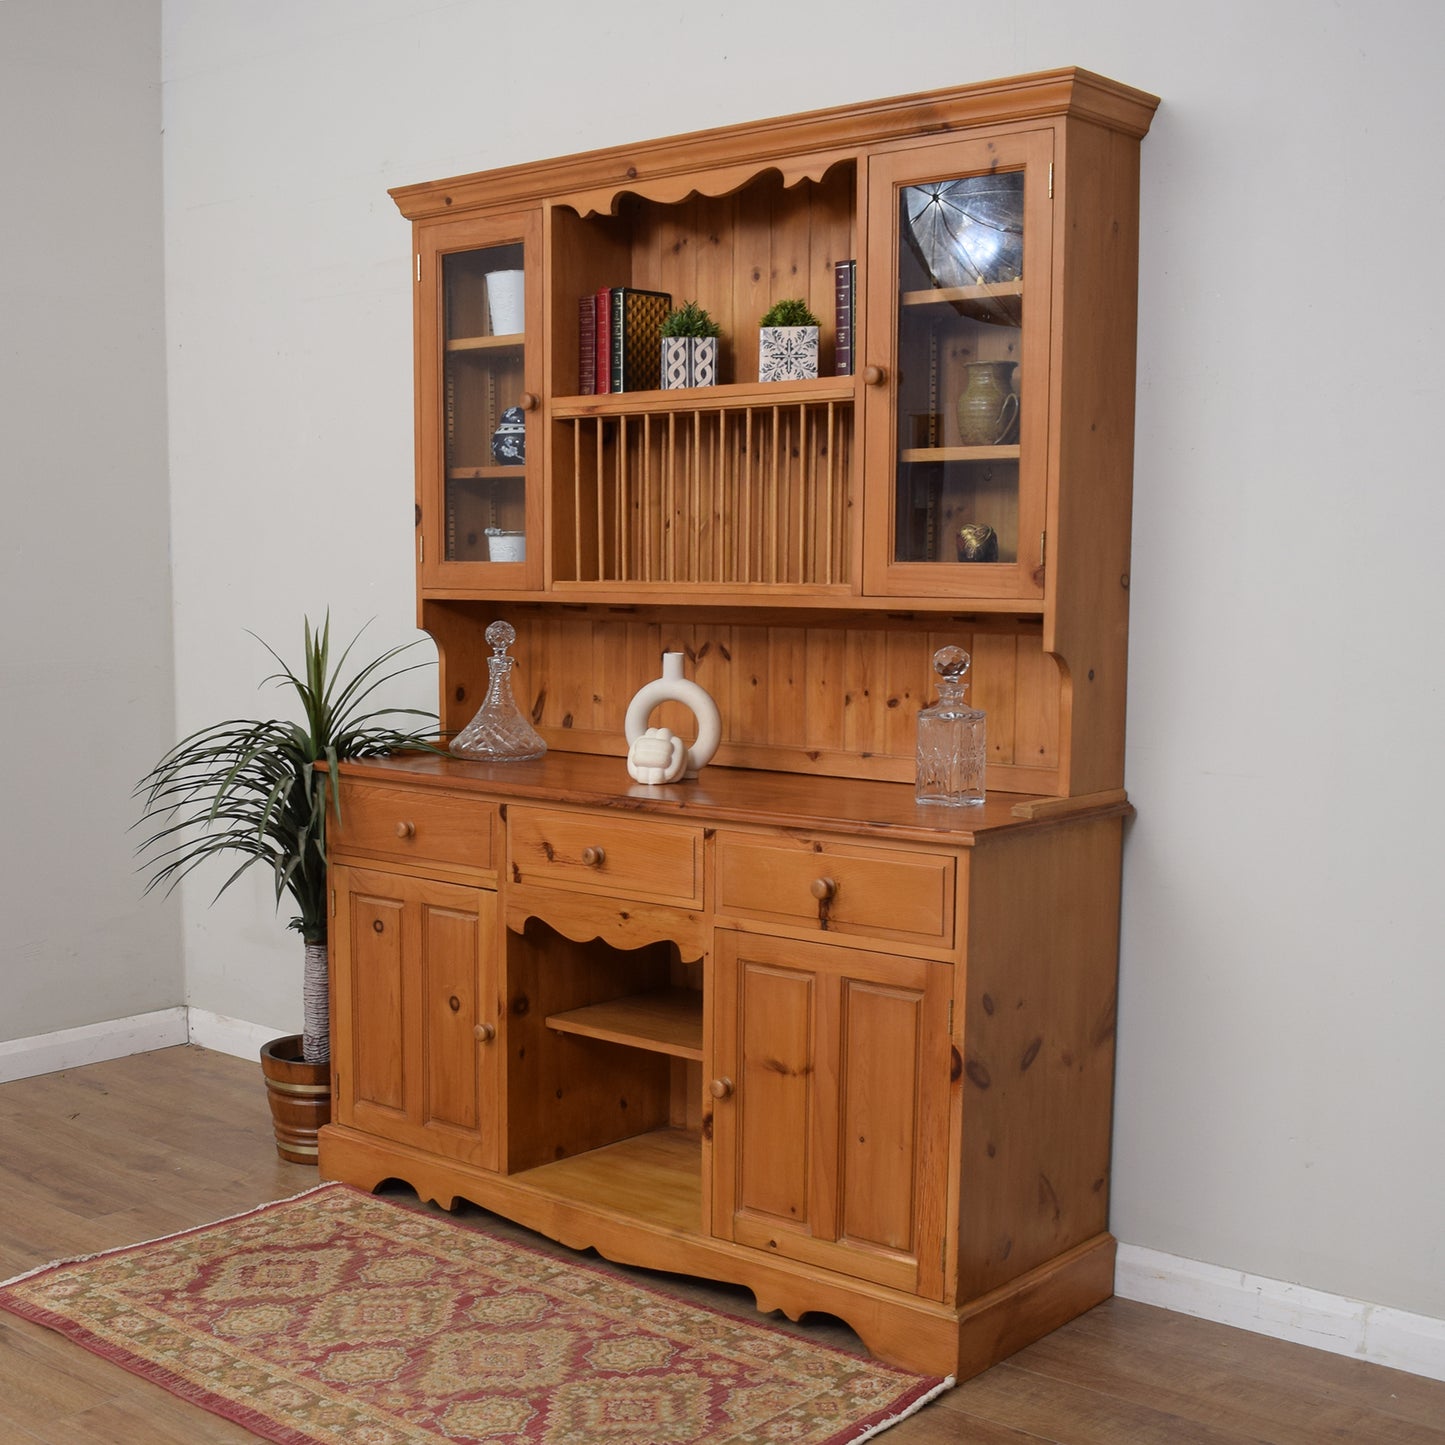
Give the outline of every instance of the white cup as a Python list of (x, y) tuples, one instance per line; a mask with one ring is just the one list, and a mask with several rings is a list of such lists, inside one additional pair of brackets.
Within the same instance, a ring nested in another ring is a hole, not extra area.
[(493, 335), (517, 335), (524, 331), (524, 270), (506, 270), (486, 273), (487, 290), (492, 330)]

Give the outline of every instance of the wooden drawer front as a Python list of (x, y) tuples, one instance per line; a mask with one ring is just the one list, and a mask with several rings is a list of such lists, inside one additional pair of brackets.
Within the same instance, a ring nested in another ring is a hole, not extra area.
[(436, 863), (478, 870), (493, 869), (493, 829), (497, 806), (465, 796), (420, 789), (369, 784), (343, 778), (341, 788), (341, 818), (339, 826), (333, 812), (328, 819), (328, 845), (330, 850), (395, 860)]
[(514, 806), (508, 810), (508, 840), (510, 873), (513, 883), (563, 887), (582, 891), (699, 906), (701, 902), (701, 830), (685, 825)]
[(812, 927), (820, 932), (907, 940), (945, 946), (953, 944), (956, 862), (951, 856), (857, 847), (813, 839), (768, 841), (725, 834), (719, 838), (717, 856), (717, 909), (727, 915)]

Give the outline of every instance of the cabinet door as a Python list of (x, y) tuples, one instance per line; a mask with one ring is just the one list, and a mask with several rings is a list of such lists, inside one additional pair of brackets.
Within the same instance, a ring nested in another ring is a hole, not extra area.
[(338, 1122), (456, 1159), (495, 1169), (498, 1152), (498, 1023), (497, 914), (495, 893), (378, 871), (333, 867), (334, 905), (330, 933), (332, 983), (335, 1005), (336, 1110)]
[(540, 419), (541, 345), (540, 225), (536, 211), (513, 216), (433, 226), (419, 231), (417, 262), (417, 398), (419, 565), (422, 588), (518, 588), (538, 586), (542, 575), (542, 451), (546, 435)]
[(1042, 599), (1050, 427), (1050, 298), (1053, 264), (1051, 178), (1053, 131), (1043, 129), (1011, 136), (900, 149), (868, 161), (867, 361), (881, 372), (882, 382), (865, 388), (866, 507), (865, 590), (873, 594)]
[(948, 1006), (952, 980), (951, 966), (846, 949), (720, 931), (713, 1094), (714, 1231), (733, 1241), (928, 1297), (942, 1299), (949, 1076)]

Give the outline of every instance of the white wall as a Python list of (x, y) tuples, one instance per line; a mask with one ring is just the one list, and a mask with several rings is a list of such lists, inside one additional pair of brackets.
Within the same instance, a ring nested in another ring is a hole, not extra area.
[[(1445, 37), (1434, 6), (1219, 3), (1205, 15), (1132, 0), (1078, 7), (1060, 0), (929, 10), (926, 20), (890, 20), (860, 0), (692, 8), (651, 0), (618, 7), (342, 0), (234, 5), (165, 0), (167, 333), (179, 726), (253, 708), (265, 660), (245, 628), (294, 649), (302, 612), (330, 605), (348, 627), (374, 615), (377, 646), (412, 634), (409, 234), (385, 187), (634, 138), (1074, 63), (1159, 93), (1164, 103), (1145, 144), (1129, 783), (1140, 812), (1127, 840), (1113, 1230), (1129, 1243), (1445, 1319), (1442, 978), (1440, 671), (1429, 644), (1445, 602), (1437, 551), (1445, 510), (1428, 427), (1441, 385), (1441, 187), (1431, 170), (1442, 114), (1432, 69)], [(22, 494), (62, 536), (78, 512), (64, 505), (83, 453), (90, 539), (57, 550), (65, 575), (27, 558), (22, 613), (6, 608), (6, 655), (32, 659), (26, 713), (65, 719), (81, 736), (61, 796), (98, 830), (75, 866), (90, 874), (107, 848), (119, 865), (124, 808), (101, 815), (83, 776), (114, 735), (86, 729), (105, 704), (154, 680), (135, 651), (163, 631), (156, 534), (118, 500), (103, 464), (131, 429), (102, 389), (105, 425), (84, 444), (54, 396), (20, 458), (54, 483)], [(207, 910), (208, 889), (187, 897), (187, 980), (196, 1007), (282, 1027), (299, 1018), (298, 954), (260, 885)], [(92, 125), (62, 177), (38, 175), (50, 213), (19, 197), (49, 248), (94, 256), (102, 219), (62, 218)], [(142, 576), (151, 592), (142, 622), (123, 625), (115, 601)], [(75, 350), (31, 317), (49, 367), (74, 366)], [(6, 392), (36, 369), (4, 353)], [(72, 845), (65, 826), (45, 829), (38, 853)], [(83, 707), (54, 701), (64, 681), (84, 688)], [(147, 926), (130, 918), (119, 930), (133, 954)], [(684, 99), (664, 84), (680, 53)], [(75, 1013), (58, 974), (56, 1016)], [(52, 794), (22, 775), (36, 805)], [(47, 92), (27, 74), (31, 106)]]
[(0, 890), (0, 1042), (163, 1009), (180, 1002), (184, 987), (178, 909), (142, 901), (132, 858), (133, 785), (174, 738), (165, 428), (159, 0), (65, 0), (0, 0), (0, 576), (0, 789), (5, 815)]

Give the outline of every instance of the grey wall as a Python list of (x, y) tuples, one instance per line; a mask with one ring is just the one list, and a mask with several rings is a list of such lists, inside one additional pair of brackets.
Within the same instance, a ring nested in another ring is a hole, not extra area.
[(133, 869), (130, 788), (174, 738), (163, 320), (160, 1), (4, 0), (0, 5), (0, 490), (0, 795), (4, 800), (4, 866), (0, 868), (0, 1041), (175, 1006), (184, 992), (178, 909), (143, 904)]

